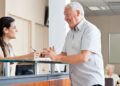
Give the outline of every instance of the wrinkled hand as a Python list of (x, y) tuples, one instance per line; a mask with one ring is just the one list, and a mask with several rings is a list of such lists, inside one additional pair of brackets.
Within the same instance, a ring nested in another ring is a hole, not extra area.
[(57, 56), (55, 52), (51, 49), (49, 48), (48, 52), (48, 56), (54, 61), (57, 61)]
[(48, 50), (48, 56), (54, 61), (60, 61), (61, 59), (61, 57), (56, 54), (55, 51), (54, 47), (51, 48), (51, 46)]
[(53, 61), (58, 61), (59, 59), (56, 53), (55, 54), (55, 50), (54, 47), (51, 47), (47, 49), (45, 48), (43, 49), (41, 53), (41, 57), (45, 57), (46, 56), (50, 57)]
[(47, 48), (43, 48), (43, 49), (40, 54), (40, 57), (44, 57), (48, 55), (48, 49)]
[(48, 48), (43, 48), (43, 49), (40, 54), (40, 57), (44, 57), (49, 55), (48, 54), (50, 50), (55, 51), (54, 47), (49, 47), (51, 48), (46, 49)]

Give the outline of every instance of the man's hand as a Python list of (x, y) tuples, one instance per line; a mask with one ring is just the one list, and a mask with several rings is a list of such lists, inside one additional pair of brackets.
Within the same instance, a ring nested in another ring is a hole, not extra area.
[(54, 61), (60, 61), (60, 56), (58, 56), (55, 52), (55, 51), (54, 47), (51, 47), (47, 49), (45, 48), (42, 50), (41, 55), (43, 57), (48, 56), (49, 57)]
[(45, 57), (48, 53), (48, 49), (47, 48), (43, 48), (43, 49), (40, 54), (40, 57)]

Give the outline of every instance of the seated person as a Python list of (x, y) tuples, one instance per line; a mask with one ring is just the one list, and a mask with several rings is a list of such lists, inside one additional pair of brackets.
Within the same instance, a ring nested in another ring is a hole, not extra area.
[(114, 73), (114, 65), (110, 64), (109, 63), (106, 67), (106, 71), (105, 78), (112, 78), (113, 80), (113, 82), (114, 86), (118, 86), (116, 85), (120, 84), (120, 79), (118, 75)]
[[(10, 44), (11, 39), (15, 39), (16, 37), (16, 32), (18, 31), (15, 24), (15, 20), (13, 18), (9, 17), (1, 17), (0, 20), (0, 60), (7, 59), (12, 59), (10, 60), (15, 59), (30, 59), (34, 57), (34, 53), (32, 52), (25, 55), (19, 56), (15, 56), (14, 53), (11, 43)], [(4, 76), (2, 75), (9, 76), (14, 76), (15, 74), (16, 63), (12, 63), (6, 62), (8, 63), (2, 63), (1, 61), (0, 66), (0, 76)]]

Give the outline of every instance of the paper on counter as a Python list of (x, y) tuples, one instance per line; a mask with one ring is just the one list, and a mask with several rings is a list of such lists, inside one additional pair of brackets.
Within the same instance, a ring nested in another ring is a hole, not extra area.
[(48, 57), (43, 57), (45, 58), (41, 57), (37, 57), (33, 59), (36, 61), (50, 61), (52, 60)]

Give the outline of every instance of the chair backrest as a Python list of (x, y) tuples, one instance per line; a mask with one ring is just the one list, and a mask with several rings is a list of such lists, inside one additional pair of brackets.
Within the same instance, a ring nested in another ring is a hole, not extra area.
[(113, 86), (113, 79), (111, 78), (105, 78), (105, 86)]

